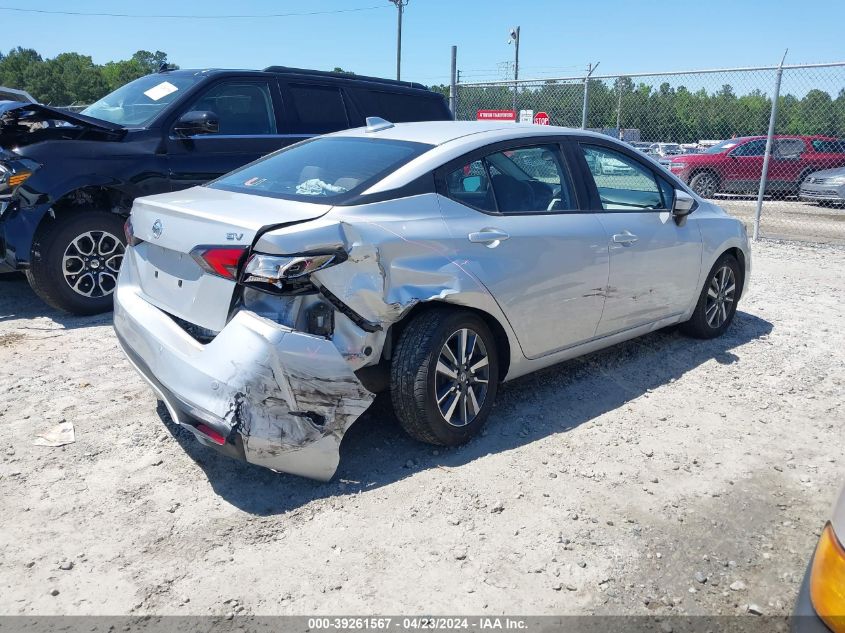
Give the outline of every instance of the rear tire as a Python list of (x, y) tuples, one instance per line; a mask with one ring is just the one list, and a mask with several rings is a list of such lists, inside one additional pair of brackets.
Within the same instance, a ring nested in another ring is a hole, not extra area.
[(489, 415), (496, 395), (499, 378), (497, 351), (494, 337), (483, 319), (469, 311), (437, 308), (417, 315), (405, 328), (395, 349), (391, 367), (391, 397), (395, 413), (403, 429), (413, 438), (430, 444), (452, 446), (463, 444), (480, 431)]
[(96, 210), (89, 210), (60, 215), (54, 220), (46, 219), (44, 225), (36, 235), (30, 267), (26, 272), (29, 283), (38, 296), (52, 307), (79, 315), (93, 315), (111, 310), (113, 306), (113, 294), (116, 284), (118, 271), (125, 251), (125, 242), (122, 217), (109, 212)]
[(682, 332), (695, 338), (708, 339), (720, 336), (728, 329), (734, 317), (742, 290), (742, 274), (739, 264), (733, 255), (724, 254), (715, 263), (708, 274), (691, 318), (679, 326)]

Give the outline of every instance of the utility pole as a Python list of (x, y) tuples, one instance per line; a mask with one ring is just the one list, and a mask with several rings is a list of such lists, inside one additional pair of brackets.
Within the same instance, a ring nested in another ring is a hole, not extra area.
[(398, 11), (397, 36), (397, 50), (396, 73), (396, 79), (401, 80), (401, 48), (402, 26), (403, 11), (405, 6), (408, 4), (409, 0), (387, 0), (396, 6)]
[(514, 76), (513, 105), (513, 111), (517, 111), (518, 80), (519, 62), (520, 26), (510, 29), (508, 44), (513, 43), (515, 47)]
[(622, 94), (623, 85), (622, 84), (622, 79), (621, 77), (617, 79), (618, 94), (617, 115), (616, 125), (617, 133), (619, 136), (619, 140), (624, 140), (623, 135), (624, 137), (621, 127), (621, 116)]
[(584, 80), (584, 86), (582, 110), (582, 118), (581, 129), (586, 129), (587, 125), (588, 115), (589, 89), (589, 81), (592, 74), (599, 66), (600, 62), (597, 62), (594, 66), (592, 63), (588, 64), (587, 74)]
[(457, 58), (457, 46), (453, 45), (451, 48), (451, 71), (450, 78), (449, 101), (449, 105), (453, 118), (456, 118), (457, 112), (457, 85), (458, 81)]
[(774, 134), (776, 125), (778, 102), (785, 59), (788, 53), (788, 49), (786, 49), (777, 69), (770, 114), (770, 119), (767, 133), (761, 177), (758, 193), (753, 229), (753, 241), (759, 240), (759, 234), (763, 199), (767, 185), (768, 171)]

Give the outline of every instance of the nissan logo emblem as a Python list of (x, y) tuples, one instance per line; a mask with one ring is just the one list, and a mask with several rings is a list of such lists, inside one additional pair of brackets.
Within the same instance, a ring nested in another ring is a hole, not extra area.
[(152, 226), (152, 233), (154, 238), (159, 238), (163, 231), (163, 226), (161, 220), (157, 219)]

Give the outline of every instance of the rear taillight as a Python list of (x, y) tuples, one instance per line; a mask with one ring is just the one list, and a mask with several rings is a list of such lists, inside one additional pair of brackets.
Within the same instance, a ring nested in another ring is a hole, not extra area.
[(143, 241), (135, 236), (133, 227), (131, 217), (126, 220), (124, 227), (124, 232), (127, 246), (134, 246)]
[(203, 435), (208, 438), (216, 444), (220, 445), (224, 445), (226, 443), (226, 439), (223, 435), (206, 425), (201, 423), (197, 424), (193, 427)]
[(285, 290), (302, 284), (309, 283), (308, 278), (312, 273), (345, 261), (347, 257), (346, 253), (342, 251), (291, 256), (268, 255), (257, 253), (250, 256), (245, 266), (242, 282), (246, 285), (266, 290), (274, 291)]
[(241, 259), (245, 252), (245, 248), (218, 247), (212, 246), (200, 246), (193, 249), (190, 254), (195, 261), (208, 273), (228, 279), (233, 280), (237, 279), (238, 267)]

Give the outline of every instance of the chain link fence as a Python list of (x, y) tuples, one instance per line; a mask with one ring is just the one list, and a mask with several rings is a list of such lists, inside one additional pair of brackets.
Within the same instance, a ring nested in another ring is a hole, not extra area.
[[(712, 199), (748, 225), (749, 231), (765, 237), (845, 243), (845, 62), (837, 63), (607, 76), (575, 77), (457, 84), (456, 119), (475, 120), (481, 110), (512, 110), (547, 114), (550, 124), (594, 130), (625, 141), (651, 156), (703, 196)], [(759, 224), (755, 233), (755, 217), (759, 213)], [(765, 173), (765, 187), (760, 187)]]

